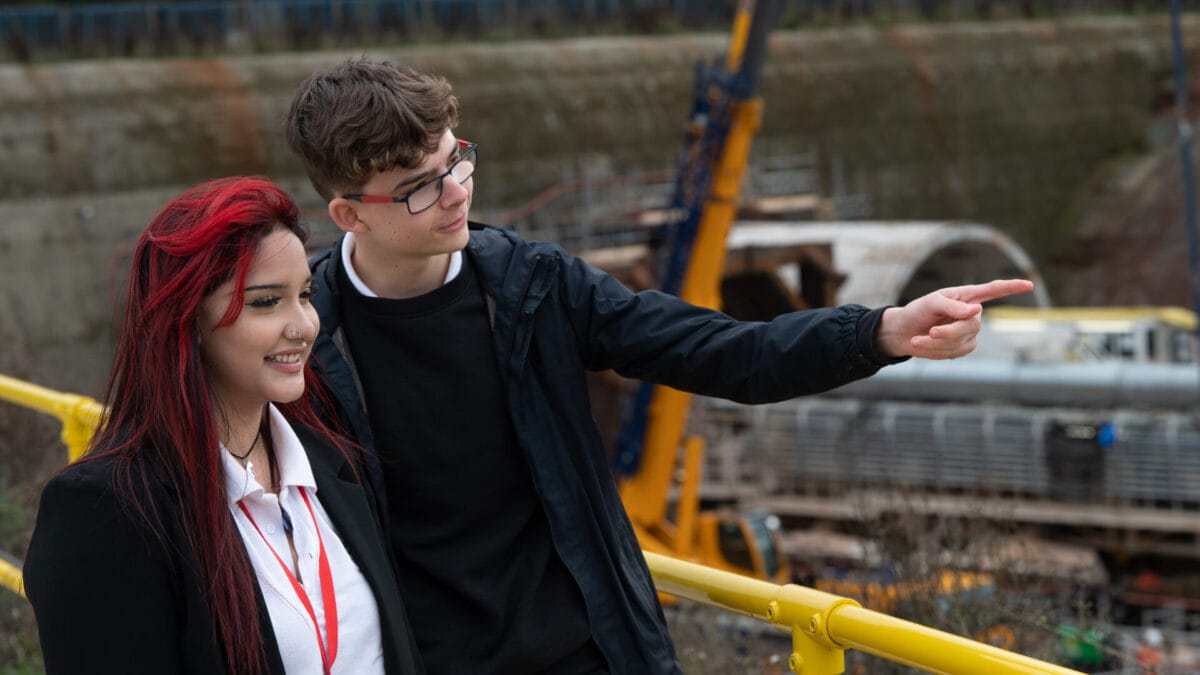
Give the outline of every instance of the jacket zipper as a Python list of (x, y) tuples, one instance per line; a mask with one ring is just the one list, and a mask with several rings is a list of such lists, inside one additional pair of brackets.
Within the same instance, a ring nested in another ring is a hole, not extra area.
[[(531, 339), (532, 333), (530, 326), (531, 319), (548, 289), (549, 281), (550, 260), (543, 264), (543, 254), (535, 254), (533, 262), (533, 267), (526, 281), (520, 297), (520, 311), (514, 323), (512, 336), (509, 349), (509, 365), (512, 370), (516, 370), (516, 359), (519, 353), (523, 359)], [(531, 293), (534, 286), (534, 280), (542, 278), (544, 282)], [(517, 352), (518, 343), (522, 348)]]

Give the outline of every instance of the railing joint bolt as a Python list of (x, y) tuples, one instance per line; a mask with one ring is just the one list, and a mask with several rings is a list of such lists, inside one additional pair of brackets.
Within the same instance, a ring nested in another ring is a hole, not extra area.
[(794, 651), (789, 658), (788, 664), (791, 671), (798, 674), (803, 671), (804, 661), (800, 654)]
[(814, 613), (810, 618), (808, 629), (810, 633), (816, 636), (820, 636), (823, 632), (823, 623), (821, 615), (818, 613)]
[(766, 616), (768, 620), (773, 622), (779, 615), (779, 605), (777, 601), (772, 600), (767, 604)]

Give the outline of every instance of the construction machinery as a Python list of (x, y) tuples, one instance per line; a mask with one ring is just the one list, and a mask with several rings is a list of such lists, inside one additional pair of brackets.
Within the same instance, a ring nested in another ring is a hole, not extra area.
[[(742, 0), (737, 11), (730, 48), (723, 65), (697, 66), (695, 94), (668, 220), (655, 234), (655, 274), (661, 281), (661, 289), (696, 305), (718, 309), (726, 248), (725, 242), (737, 210), (737, 200), (752, 140), (759, 126), (762, 103), (754, 94), (766, 48), (766, 39), (776, 12), (775, 0)], [(691, 396), (678, 390), (642, 383), (638, 390), (616, 441), (613, 461), (624, 503), (643, 549), (696, 561), (712, 567), (778, 582), (788, 582), (790, 575), (779, 541), (777, 520), (765, 515), (724, 510), (700, 512), (699, 488), (705, 440), (684, 434)], [(682, 480), (676, 480), (682, 447)]]

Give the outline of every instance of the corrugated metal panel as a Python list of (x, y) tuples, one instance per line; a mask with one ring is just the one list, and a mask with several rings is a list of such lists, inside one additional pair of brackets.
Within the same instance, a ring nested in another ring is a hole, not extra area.
[[(739, 443), (723, 442), (721, 451), (741, 453), (735, 460), (725, 459), (723, 466), (739, 466), (744, 475), (771, 475), (770, 493), (808, 494), (835, 486), (870, 486), (964, 493), (1013, 494), (1052, 499), (1135, 503), (1200, 508), (1200, 429), (1190, 413), (1104, 410), (861, 400), (814, 397), (752, 408), (708, 399), (702, 405), (722, 413), (701, 415), (701, 426), (727, 425), (737, 417), (746, 426)], [(1060, 432), (1063, 424), (1089, 428), (1107, 422), (1115, 428), (1116, 440), (1109, 448), (1091, 438), (1072, 438)], [(722, 481), (721, 475), (706, 476), (706, 481)]]

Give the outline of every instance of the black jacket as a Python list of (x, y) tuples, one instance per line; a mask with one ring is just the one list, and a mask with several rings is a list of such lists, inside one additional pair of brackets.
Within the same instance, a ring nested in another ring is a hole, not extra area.
[[(215, 639), (213, 617), (200, 585), (196, 558), (184, 539), (179, 512), (166, 480), (149, 479), (146, 489), (163, 521), (167, 542), (159, 541), (140, 518), (127, 512), (112, 489), (113, 459), (105, 458), (75, 464), (51, 480), (43, 491), (35, 528), (24, 567), (25, 591), (35, 610), (47, 673), (95, 674), (167, 673), (225, 674), (224, 653)], [(372, 589), (378, 607), (385, 666), (388, 673), (421, 673), (413, 640), (371, 493), (358, 483), (344, 456), (301, 427), (294, 427), (308, 454), (319, 497), (344, 545)], [(263, 597), (255, 584), (269, 672), (283, 674), (284, 670)]]
[[(494, 347), (518, 441), (525, 454), (550, 525), (554, 546), (582, 590), (595, 640), (615, 673), (670, 673), (679, 669), (650, 575), (612, 477), (599, 433), (592, 420), (584, 371), (614, 369), (622, 375), (668, 385), (694, 393), (752, 403), (774, 401), (826, 390), (871, 374), (889, 362), (875, 351), (874, 331), (882, 311), (853, 306), (788, 314), (769, 323), (745, 323), (658, 292), (632, 293), (619, 282), (551, 244), (524, 241), (510, 231), (473, 224), (466, 256), (476, 269), (492, 314)], [(366, 445), (371, 443), (369, 421), (342, 327), (337, 276), (341, 263), (341, 242), (309, 261), (321, 291), (314, 300), (322, 325), (314, 348), (318, 366), (340, 402), (351, 426)], [(404, 386), (401, 372), (396, 386)]]

